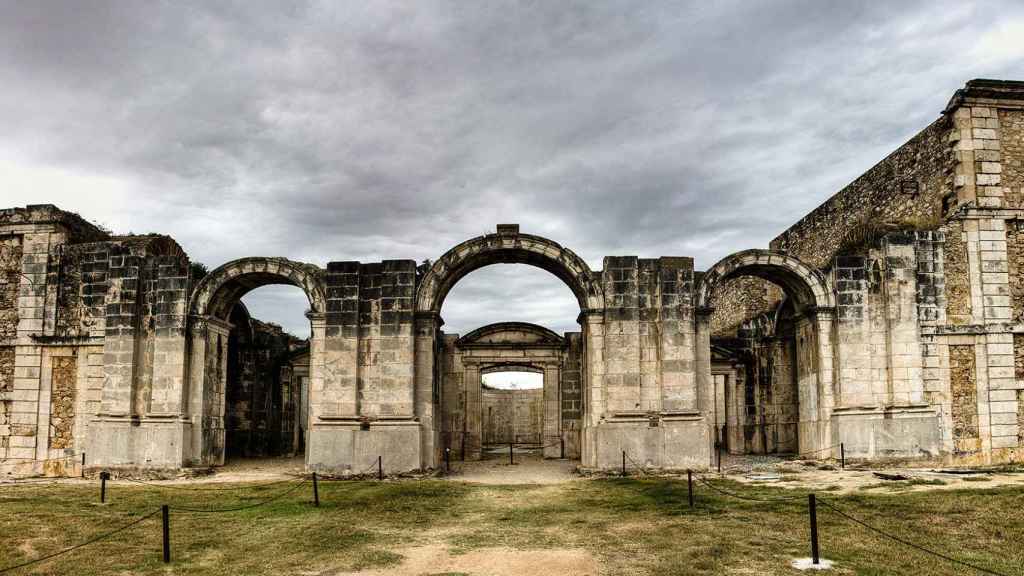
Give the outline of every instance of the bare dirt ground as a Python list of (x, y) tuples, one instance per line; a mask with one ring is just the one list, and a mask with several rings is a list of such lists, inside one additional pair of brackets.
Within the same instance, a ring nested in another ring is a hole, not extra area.
[(557, 550), (518, 550), (506, 548), (489, 548), (456, 555), (452, 555), (447, 547), (439, 544), (406, 548), (398, 550), (405, 558), (399, 566), (356, 572), (337, 573), (355, 576), (382, 576), (386, 575), (405, 576), (446, 575), (464, 574), (468, 576), (478, 574), (490, 576), (519, 576), (529, 574), (538, 574), (538, 567), (542, 566), (545, 574), (557, 574), (567, 576), (598, 576), (600, 563), (586, 551), (569, 549)]
[(781, 488), (810, 489), (842, 494), (858, 491), (914, 491), (991, 488), (1010, 485), (1024, 486), (1024, 470), (1014, 472), (977, 468), (972, 470), (948, 468), (940, 466), (867, 466), (858, 464), (842, 469), (839, 463), (804, 460), (795, 460), (769, 455), (747, 455), (723, 457), (723, 476), (739, 482), (757, 484), (770, 484)]
[(477, 461), (452, 463), (452, 473), (447, 477), (451, 480), (484, 484), (557, 484), (581, 478), (574, 473), (579, 461), (569, 460), (545, 460), (538, 449), (515, 449), (513, 453), (514, 464), (510, 465), (508, 451), (506, 447), (485, 451), (483, 460)]

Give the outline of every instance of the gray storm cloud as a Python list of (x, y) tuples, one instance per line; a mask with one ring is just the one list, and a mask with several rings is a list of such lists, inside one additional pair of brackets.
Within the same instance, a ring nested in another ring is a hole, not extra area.
[[(434, 258), (467, 237), (489, 232), (497, 222), (520, 222), (524, 231), (552, 237), (599, 269), (603, 255), (692, 255), (701, 269), (737, 249), (762, 245), (934, 119), (954, 90), (973, 77), (1024, 78), (1024, 5), (1018, 2), (714, 2), (287, 3), (39, 2), (6, 2), (0, 5), (0, 180), (4, 206), (52, 202), (122, 232), (161, 232), (173, 235), (195, 259), (213, 266), (246, 255), (281, 255), (308, 261)], [(506, 267), (475, 272), (456, 287), (443, 311), (450, 330), (464, 332), (486, 322), (511, 317), (572, 330), (578, 307), (567, 289), (544, 272)], [(303, 296), (287, 289), (261, 289), (245, 298), (255, 314), (304, 333)]]

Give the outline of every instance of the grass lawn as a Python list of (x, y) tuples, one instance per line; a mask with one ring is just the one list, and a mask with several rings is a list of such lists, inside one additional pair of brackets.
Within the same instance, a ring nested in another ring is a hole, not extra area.
[[(688, 508), (685, 479), (640, 478), (584, 480), (545, 486), (486, 486), (439, 480), (321, 482), (321, 507), (311, 506), (312, 490), (308, 484), (264, 506), (225, 513), (171, 512), (172, 565), (162, 564), (160, 514), (102, 541), (14, 573), (97, 575), (104, 574), (321, 574), (401, 565), (403, 547), (442, 543), (455, 555), (488, 548), (585, 550), (599, 561), (605, 574), (791, 574), (790, 559), (809, 556), (807, 501), (761, 503), (730, 498), (697, 484), (698, 504)], [(110, 482), (107, 505), (99, 505), (97, 484), (66, 485), (28, 484), (0, 487), (0, 568), (53, 552), (116, 528), (167, 503), (173, 507), (224, 508), (258, 502), (288, 489), (288, 485), (244, 487), (236, 491), (186, 491)], [(820, 497), (858, 518), (910, 540), (1004, 574), (1024, 574), (1024, 491), (1016, 488), (832, 496), (821, 492)], [(975, 574), (885, 539), (819, 505), (822, 556), (836, 561), (839, 574)], [(716, 481), (722, 487), (749, 496), (765, 498), (801, 495), (800, 491)]]

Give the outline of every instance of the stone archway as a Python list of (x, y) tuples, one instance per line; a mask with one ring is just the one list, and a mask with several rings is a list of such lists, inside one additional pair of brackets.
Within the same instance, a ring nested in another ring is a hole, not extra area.
[(244, 295), (255, 288), (270, 285), (292, 285), (302, 289), (311, 305), (307, 314), (312, 326), (310, 344), (310, 392), (316, 392), (323, 373), (324, 313), (326, 309), (323, 271), (315, 266), (282, 258), (249, 257), (229, 262), (212, 271), (198, 283), (189, 301), (188, 358), (189, 362), (187, 395), (193, 420), (192, 453), (194, 462), (204, 465), (223, 465), (225, 450), (225, 394), (227, 382), (227, 345), (232, 326), (230, 319), (232, 310)]
[[(425, 468), (440, 462), (444, 448), (442, 439), (440, 375), (437, 368), (440, 364), (438, 340), (441, 323), (440, 312), (446, 296), (458, 281), (475, 270), (493, 264), (525, 264), (544, 269), (563, 281), (574, 294), (580, 306), (583, 347), (593, 340), (589, 336), (595, 332), (600, 339), (604, 295), (600, 281), (583, 259), (570, 250), (551, 240), (538, 236), (520, 233), (518, 225), (497, 225), (497, 232), (471, 239), (452, 248), (438, 259), (420, 279), (416, 295), (416, 376), (417, 416), (423, 424), (424, 433), (422, 451)], [(583, 368), (581, 379), (596, 376), (600, 371)], [(585, 357), (599, 363), (599, 356), (595, 353)], [(587, 410), (586, 402), (582, 402), (582, 412)], [(556, 401), (550, 410), (559, 410)]]
[(835, 304), (833, 292), (828, 286), (826, 279), (819, 272), (793, 257), (783, 253), (769, 250), (753, 249), (735, 253), (722, 259), (702, 275), (695, 289), (695, 307), (706, 308), (710, 305), (710, 299), (715, 286), (721, 282), (739, 276), (746, 275), (760, 277), (778, 285), (795, 300), (797, 306), (801, 309), (811, 306), (819, 308), (834, 308)]
[(710, 316), (713, 295), (717, 287), (728, 280), (742, 276), (755, 276), (780, 286), (796, 313), (794, 367), (797, 372), (799, 421), (797, 427), (799, 453), (812, 453), (814, 457), (828, 457), (831, 443), (829, 422), (833, 398), (834, 318), (835, 296), (825, 277), (821, 273), (797, 259), (784, 253), (756, 249), (739, 252), (722, 259), (701, 276), (695, 288), (696, 328), (697, 333), (698, 385), (700, 393), (708, 400), (704, 405), (715, 405), (715, 395), (711, 374)]
[(570, 250), (551, 240), (538, 236), (519, 233), (517, 225), (499, 225), (497, 233), (473, 238), (454, 247), (437, 260), (422, 279), (417, 292), (416, 305), (417, 312), (439, 313), (446, 296), (453, 286), (462, 278), (477, 269), (493, 264), (527, 264), (546, 270), (562, 280), (572, 290), (580, 305), (581, 311), (603, 309), (603, 292), (586, 262)]

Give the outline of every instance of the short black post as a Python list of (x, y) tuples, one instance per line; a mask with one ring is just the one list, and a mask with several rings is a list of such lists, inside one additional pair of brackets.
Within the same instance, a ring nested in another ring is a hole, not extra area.
[(717, 459), (717, 471), (720, 476), (723, 469), (721, 469), (722, 463), (722, 456), (721, 443), (716, 441)]
[(378, 459), (378, 480), (383, 480), (382, 458), (379, 454)]
[(80, 469), (81, 478), (85, 478), (85, 467), (86, 457), (85, 452), (82, 452), (81, 457), (81, 471)]
[(465, 436), (464, 432), (461, 439), (461, 461), (465, 462), (466, 458)]
[(563, 436), (560, 440), (560, 459), (565, 459), (565, 441)]
[(841, 468), (845, 470), (845, 450), (844, 443), (840, 443), (841, 463)]
[(692, 508), (694, 507), (693, 482), (692, 477), (692, 470), (688, 469), (687, 471), (688, 487), (688, 493), (689, 507)]
[(445, 469), (446, 473), (450, 473), (450, 448), (446, 448), (444, 457), (445, 459)]
[(815, 495), (812, 493), (808, 495), (809, 507), (810, 527), (811, 543), (812, 561), (814, 565), (818, 565), (820, 562), (817, 524), (816, 509), (816, 502)]
[(101, 503), (105, 503), (106, 485), (107, 480), (110, 476), (109, 472), (105, 471), (100, 472), (101, 490)]
[(313, 484), (314, 504), (315, 506), (319, 507), (320, 503), (318, 491), (318, 481), (316, 472), (312, 472), (312, 477)]
[(514, 465), (513, 444), (515, 443), (511, 442), (510, 441), (509, 448), (509, 453), (510, 465)]
[(169, 506), (165, 504), (161, 507), (162, 513), (162, 534), (163, 556), (163, 563), (170, 563), (170, 543), (169, 510)]
[(626, 451), (622, 451), (622, 476), (626, 476)]

